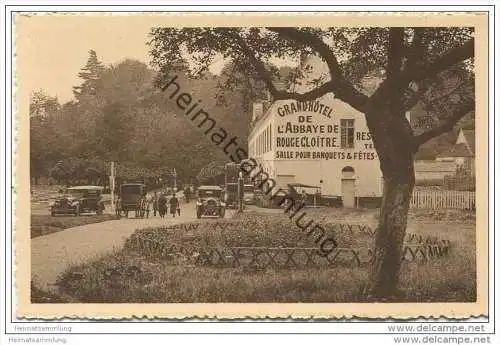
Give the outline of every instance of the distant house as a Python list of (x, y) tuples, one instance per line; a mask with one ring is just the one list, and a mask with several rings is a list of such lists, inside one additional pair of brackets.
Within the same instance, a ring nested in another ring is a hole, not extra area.
[(424, 160), (415, 160), (415, 174), (416, 182), (425, 181), (438, 181), (442, 180), (447, 176), (455, 176), (458, 169), (462, 169), (472, 176), (475, 176), (475, 129), (461, 129), (454, 144), (446, 147), (436, 156), (435, 160), (430, 159)]
[(457, 139), (454, 145), (439, 154), (436, 158), (436, 162), (453, 162), (457, 169), (463, 169), (467, 172), (472, 176), (475, 176), (475, 130), (467, 130), (461, 129), (457, 137)]
[(415, 170), (415, 179), (417, 183), (423, 181), (442, 181), (447, 176), (453, 176), (456, 171), (456, 166), (455, 162), (451, 161), (446, 161), (440, 162), (433, 160), (420, 160), (415, 162), (414, 166)]

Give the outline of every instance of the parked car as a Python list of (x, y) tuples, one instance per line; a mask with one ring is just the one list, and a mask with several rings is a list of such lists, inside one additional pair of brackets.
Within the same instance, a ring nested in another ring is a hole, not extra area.
[(243, 199), (245, 204), (255, 204), (255, 186), (254, 188), (253, 184), (245, 184), (243, 188), (244, 196), (243, 194)]
[(53, 216), (60, 214), (71, 214), (78, 216), (82, 213), (95, 212), (98, 214), (102, 214), (105, 208), (102, 198), (102, 193), (103, 187), (97, 186), (76, 186), (68, 188), (64, 191), (62, 196), (54, 200), (49, 203), (50, 213)]
[(208, 185), (204, 186), (200, 186), (197, 191), (196, 214), (198, 219), (204, 216), (218, 217), (223, 218), (225, 214), (226, 205), (222, 199), (222, 189), (218, 186), (211, 186)]

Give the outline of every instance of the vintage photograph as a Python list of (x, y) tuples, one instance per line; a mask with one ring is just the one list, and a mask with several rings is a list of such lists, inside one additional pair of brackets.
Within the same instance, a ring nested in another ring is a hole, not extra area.
[[(17, 206), (16, 251), (18, 297), (29, 315), (123, 315), (125, 308), (113, 314), (113, 305), (131, 305), (134, 314), (204, 316), (195, 306), (218, 304), (214, 316), (223, 315), (224, 304), (232, 305), (231, 316), (249, 316), (245, 305), (253, 306), (252, 314), (294, 316), (294, 305), (305, 309), (296, 315), (349, 315), (381, 317), (394, 315), (483, 315), (487, 313), (488, 200), (487, 17), (479, 13), (407, 15), (397, 14), (316, 14), (276, 15), (208, 14), (16, 13), (13, 27), (20, 143), (27, 148), (18, 152), (18, 165), (27, 171), (16, 179), (21, 192)], [(19, 210), (22, 197), (30, 209)], [(264, 302), (270, 309), (258, 309)]]

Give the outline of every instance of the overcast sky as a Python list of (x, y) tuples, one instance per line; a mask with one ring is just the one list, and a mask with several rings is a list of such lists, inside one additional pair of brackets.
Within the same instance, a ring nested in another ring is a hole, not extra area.
[[(146, 44), (150, 28), (166, 23), (163, 17), (115, 15), (111, 16), (69, 15), (18, 17), (16, 24), (16, 39), (15, 48), (19, 55), (18, 66), (18, 79), (23, 81), (28, 89), (34, 91), (42, 89), (52, 96), (57, 96), (61, 102), (69, 101), (72, 97), (72, 86), (79, 85), (80, 81), (77, 75), (88, 59), (88, 52), (91, 48), (96, 51), (99, 59), (106, 64), (115, 64), (120, 61), (129, 58), (136, 59), (149, 64), (150, 59), (148, 54), (149, 48)], [(223, 61), (213, 64), (213, 72), (219, 71), (222, 66)]]

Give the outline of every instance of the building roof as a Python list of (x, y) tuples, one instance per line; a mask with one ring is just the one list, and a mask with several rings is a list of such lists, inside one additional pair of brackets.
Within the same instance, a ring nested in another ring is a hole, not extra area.
[(83, 185), (85, 186), (77, 186), (66, 188), (69, 190), (102, 190), (105, 188), (101, 186), (97, 186), (85, 185), (87, 186)]
[(466, 130), (462, 129), (462, 131), (466, 140), (468, 145), (469, 145), (470, 149), (472, 155), (475, 155), (475, 131), (474, 129), (470, 130)]
[(442, 152), (437, 156), (438, 158), (451, 157), (470, 157), (474, 156), (469, 150), (466, 145), (467, 144), (461, 143), (453, 146)]
[(415, 171), (416, 173), (421, 172), (455, 172), (456, 168), (455, 163), (453, 162), (446, 162), (426, 161), (416, 161), (414, 165)]
[(293, 184), (288, 184), (288, 186), (303, 188), (322, 188), (319, 186), (315, 186), (309, 185), (298, 183), (291, 183)]
[(223, 189), (219, 186), (211, 185), (203, 185), (198, 187), (198, 190), (213, 190), (220, 191)]

